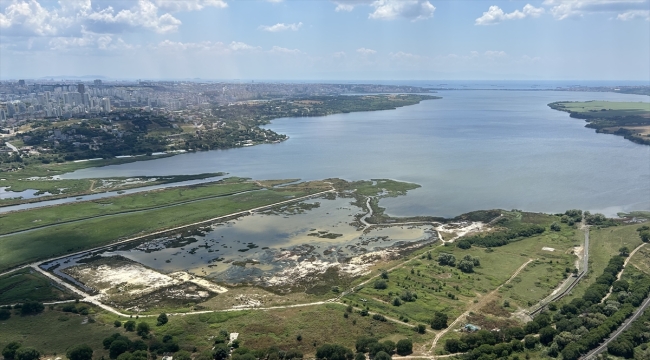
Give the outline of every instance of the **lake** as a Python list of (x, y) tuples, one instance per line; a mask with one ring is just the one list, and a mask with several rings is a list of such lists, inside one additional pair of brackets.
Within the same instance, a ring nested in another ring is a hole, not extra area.
[(567, 209), (576, 208), (613, 215), (620, 211), (650, 210), (650, 147), (635, 144), (619, 136), (600, 134), (584, 127), (585, 121), (570, 118), (568, 114), (550, 109), (547, 104), (554, 101), (572, 100), (648, 101), (648, 97), (613, 93), (559, 92), (555, 91), (444, 90), (437, 93), (443, 99), (425, 101), (420, 104), (387, 111), (341, 114), (324, 117), (275, 119), (268, 127), (291, 138), (283, 143), (233, 149), (182, 154), (172, 157), (113, 166), (84, 169), (63, 176), (69, 178), (151, 176), (227, 172), (231, 175), (263, 179), (297, 178), (310, 180), (336, 177), (351, 180), (387, 178), (418, 183), (423, 186), (403, 197), (384, 199), (379, 203), (387, 208), (387, 213), (396, 216), (428, 215), (450, 217), (474, 210), (497, 208), (542, 212), (562, 212)]

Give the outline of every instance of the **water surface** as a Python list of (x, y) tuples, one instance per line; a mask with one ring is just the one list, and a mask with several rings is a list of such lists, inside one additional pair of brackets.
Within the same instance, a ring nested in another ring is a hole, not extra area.
[(423, 186), (406, 196), (380, 201), (390, 214), (398, 216), (416, 215), (455, 216), (472, 210), (498, 208), (545, 212), (559, 212), (573, 207), (615, 215), (617, 211), (650, 210), (650, 147), (635, 144), (618, 136), (601, 134), (584, 127), (585, 122), (549, 108), (547, 104), (554, 101), (573, 100), (648, 101), (648, 97), (613, 93), (594, 93), (535, 91), (450, 90), (437, 93), (444, 99), (427, 101), (417, 105), (386, 111), (343, 114), (314, 118), (290, 118), (274, 120), (268, 128), (291, 137), (287, 142), (234, 149), (192, 153), (149, 161), (80, 170), (65, 176), (74, 178), (187, 174), (224, 171), (233, 175), (262, 179), (298, 178), (309, 180), (337, 177), (352, 180), (388, 178), (418, 183)]

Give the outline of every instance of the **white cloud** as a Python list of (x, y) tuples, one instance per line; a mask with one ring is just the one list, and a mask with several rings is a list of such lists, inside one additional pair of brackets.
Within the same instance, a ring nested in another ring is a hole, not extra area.
[(228, 47), (230, 50), (237, 51), (243, 51), (258, 50), (262, 49), (258, 46), (252, 46), (242, 42), (237, 42), (233, 41)]
[(366, 55), (373, 55), (377, 53), (377, 51), (371, 49), (365, 48), (364, 49), (363, 47), (356, 50), (359, 54)]
[(371, 5), (375, 7), (375, 11), (369, 15), (369, 18), (374, 19), (390, 20), (398, 18), (405, 18), (414, 21), (427, 19), (433, 17), (436, 8), (428, 1), (416, 0), (376, 0)]
[(400, 51), (396, 53), (389, 53), (389, 55), (392, 59), (399, 60), (418, 60), (422, 58), (421, 56), (410, 53)]
[(333, 2), (337, 5), (335, 9), (336, 12), (344, 11), (349, 12), (353, 10), (355, 6), (362, 5), (368, 5), (374, 2), (374, 0), (337, 0)]
[(138, 47), (124, 42), (120, 37), (116, 38), (112, 35), (108, 34), (98, 34), (82, 29), (82, 37), (54, 37), (47, 43), (52, 50), (61, 51), (69, 50), (77, 48), (95, 48), (101, 50), (126, 50), (138, 48)]
[(373, 19), (390, 20), (400, 18), (404, 18), (413, 21), (423, 20), (433, 17), (436, 8), (427, 0), (336, 0), (333, 2), (337, 5), (334, 11), (351, 11), (356, 7), (362, 5), (371, 6), (375, 10), (369, 14), (369, 18)]
[(341, 51), (337, 52), (336, 51), (333, 55), (332, 53), (332, 57), (337, 58), (343, 58), (347, 56), (347, 54), (345, 52)]
[(302, 51), (301, 51), (297, 49), (290, 49), (277, 46), (273, 46), (271, 50), (268, 52), (274, 53), (287, 54), (291, 54), (295, 55), (298, 54), (302, 54)]
[(625, 21), (629, 21), (634, 19), (637, 18), (642, 18), (646, 20), (646, 21), (650, 21), (650, 10), (632, 10), (617, 15), (617, 20)]
[(539, 17), (546, 11), (542, 8), (536, 8), (530, 4), (526, 4), (522, 10), (523, 11), (516, 10), (510, 13), (505, 13), (502, 9), (497, 6), (490, 6), (487, 12), (484, 12), (483, 15), (475, 20), (475, 25), (494, 25), (506, 20), (521, 19), (529, 16), (532, 17)]
[(262, 25), (258, 28), (264, 31), (271, 32), (277, 32), (286, 31), (288, 30), (295, 31), (299, 30), (302, 26), (302, 22), (298, 22), (300, 23), (294, 23), (288, 24), (282, 23), (278, 23), (274, 25), (268, 26), (267, 26)]
[(543, 4), (551, 7), (550, 12), (556, 19), (561, 20), (570, 17), (580, 17), (592, 13), (614, 13), (626, 17), (624, 14), (630, 13), (629, 17), (633, 11), (648, 11), (650, 4), (650, 0), (544, 0)]
[(61, 16), (55, 11), (47, 11), (37, 0), (29, 0), (27, 1), (14, 1), (4, 9), (4, 14), (0, 12), (0, 28), (8, 30), (3, 31), (3, 35), (9, 35), (13, 34), (20, 35), (26, 35), (49, 36), (57, 34), (61, 28), (68, 26), (72, 23), (73, 19)]
[(169, 13), (158, 16), (158, 9), (154, 4), (147, 0), (139, 0), (136, 6), (130, 9), (124, 9), (116, 13), (111, 6), (99, 12), (95, 12), (88, 15), (87, 19), (99, 23), (101, 29), (101, 25), (126, 25), (132, 27), (142, 27), (151, 29), (159, 33), (166, 33), (176, 31), (182, 22)]
[(497, 51), (489, 50), (484, 53), (485, 57), (492, 60), (492, 59), (503, 58), (507, 56), (507, 54), (503, 51)]
[(229, 6), (225, 1), (221, 0), (155, 0), (156, 5), (161, 8), (170, 10), (171, 11), (197, 11), (207, 7), (225, 8)]

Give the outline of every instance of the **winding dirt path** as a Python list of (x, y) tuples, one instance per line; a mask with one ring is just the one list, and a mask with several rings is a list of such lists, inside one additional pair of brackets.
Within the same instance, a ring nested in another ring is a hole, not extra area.
[(437, 357), (432, 354), (440, 339), (449, 331), (457, 325), (462, 321), (468, 316), (470, 312), (476, 311), (485, 305), (490, 301), (493, 300), (500, 288), (507, 284), (511, 281), (530, 263), (535, 259), (530, 258), (515, 271), (510, 278), (500, 285), (494, 290), (488, 294), (482, 297), (478, 302), (474, 304), (467, 310), (458, 317), (449, 325), (444, 329), (438, 333), (432, 342), (429, 352), (432, 356), (433, 360)]
[[(642, 243), (642, 244), (636, 247), (628, 256), (625, 260), (623, 266), (621, 270), (617, 275), (617, 280), (620, 280), (625, 269), (628, 263), (632, 258), (635, 253), (647, 243)], [(610, 286), (609, 290), (607, 294), (601, 301), (601, 303), (604, 303), (612, 293), (613, 291), (613, 286)]]

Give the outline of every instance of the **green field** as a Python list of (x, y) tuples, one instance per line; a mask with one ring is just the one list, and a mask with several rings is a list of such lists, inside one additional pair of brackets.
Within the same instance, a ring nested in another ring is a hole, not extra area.
[(52, 301), (71, 300), (77, 297), (62, 288), (53, 286), (51, 280), (40, 274), (31, 268), (27, 268), (10, 273), (0, 277), (0, 305), (12, 304), (24, 302), (28, 300), (45, 302)]
[[(213, 343), (212, 339), (222, 329), (231, 332), (238, 332), (241, 345), (254, 349), (260, 349), (276, 346), (283, 350), (301, 350), (307, 358), (314, 354), (317, 347), (325, 343), (338, 343), (353, 349), (356, 339), (361, 336), (372, 336), (382, 339), (389, 339), (395, 342), (403, 338), (412, 338), (415, 344), (414, 348), (431, 340), (432, 334), (417, 334), (411, 327), (389, 322), (382, 322), (354, 313), (345, 318), (345, 307), (337, 304), (275, 310), (226, 312), (181, 316), (172, 316), (166, 325), (157, 327), (155, 318), (132, 319), (137, 322), (145, 321), (151, 325), (153, 338), (160, 339), (165, 335), (170, 335), (177, 339), (181, 348), (191, 352), (195, 350), (197, 354), (210, 349)], [(40, 315), (22, 317), (15, 314), (8, 320), (0, 322), (0, 349), (12, 341), (20, 341), (25, 346), (32, 346), (48, 355), (64, 356), (66, 349), (83, 341), (94, 349), (94, 358), (108, 357), (108, 351), (103, 349), (101, 340), (116, 332), (127, 335), (133, 340), (138, 339), (133, 332), (127, 332), (122, 328), (114, 328), (113, 322), (119, 319), (113, 315), (102, 312), (91, 306), (89, 316), (97, 322), (82, 324), (84, 316), (47, 309)], [(122, 322), (128, 319), (119, 318)], [(301, 340), (296, 339), (301, 334)]]
[(589, 272), (582, 280), (572, 291), (569, 295), (564, 298), (563, 302), (567, 302), (576, 297), (581, 297), (587, 287), (596, 281), (596, 278), (602, 274), (611, 257), (618, 254), (621, 247), (626, 246), (631, 251), (636, 247), (642, 243), (636, 229), (641, 225), (622, 225), (624, 226), (611, 227), (599, 229), (595, 227), (590, 228), (589, 270)]
[(125, 177), (108, 178), (104, 180), (111, 180), (113, 184), (109, 187), (99, 189), (102, 179), (57, 179), (52, 177), (90, 167), (98, 167), (133, 162), (138, 160), (142, 161), (162, 157), (155, 157), (126, 158), (118, 159), (107, 159), (77, 163), (73, 162), (47, 164), (37, 163), (20, 163), (19, 167), (6, 168), (0, 163), (0, 187), (6, 187), (8, 191), (21, 192), (25, 190), (33, 190), (38, 194), (51, 194), (29, 199), (16, 198), (0, 199), (0, 206), (6, 206), (18, 204), (35, 202), (52, 199), (85, 195), (100, 192), (130, 189), (145, 186), (157, 185), (224, 175), (223, 173), (210, 173), (191, 175), (180, 175), (160, 177), (139, 177), (143, 182), (127, 182)]
[(562, 102), (554, 103), (558, 110), (579, 113), (587, 113), (591, 114), (595, 117), (604, 118), (608, 118), (634, 115), (643, 116), (650, 114), (650, 103), (646, 102), (621, 102), (599, 101), (588, 101), (586, 102)]
[(293, 186), (221, 197), (142, 212), (122, 214), (76, 222), (0, 237), (0, 270), (6, 269), (26, 263), (45, 259), (112, 243), (119, 240), (184, 225), (254, 208), (329, 189), (329, 185), (318, 183), (314, 185), (307, 183)]
[(641, 144), (650, 145), (650, 103), (646, 102), (619, 102), (597, 101), (589, 101), (585, 102), (555, 102), (547, 105), (553, 109), (570, 113), (570, 117), (583, 119), (588, 122), (587, 127), (596, 129), (597, 132), (617, 135), (622, 136), (631, 141)]
[(0, 234), (4, 234), (22, 230), (83, 219), (88, 219), (99, 216), (145, 210), (172, 205), (177, 205), (191, 201), (206, 199), (233, 194), (246, 191), (264, 189), (255, 183), (239, 178), (230, 178), (221, 181), (186, 187), (172, 188), (136, 194), (120, 196), (84, 202), (67, 204), (4, 214), (0, 215)]

